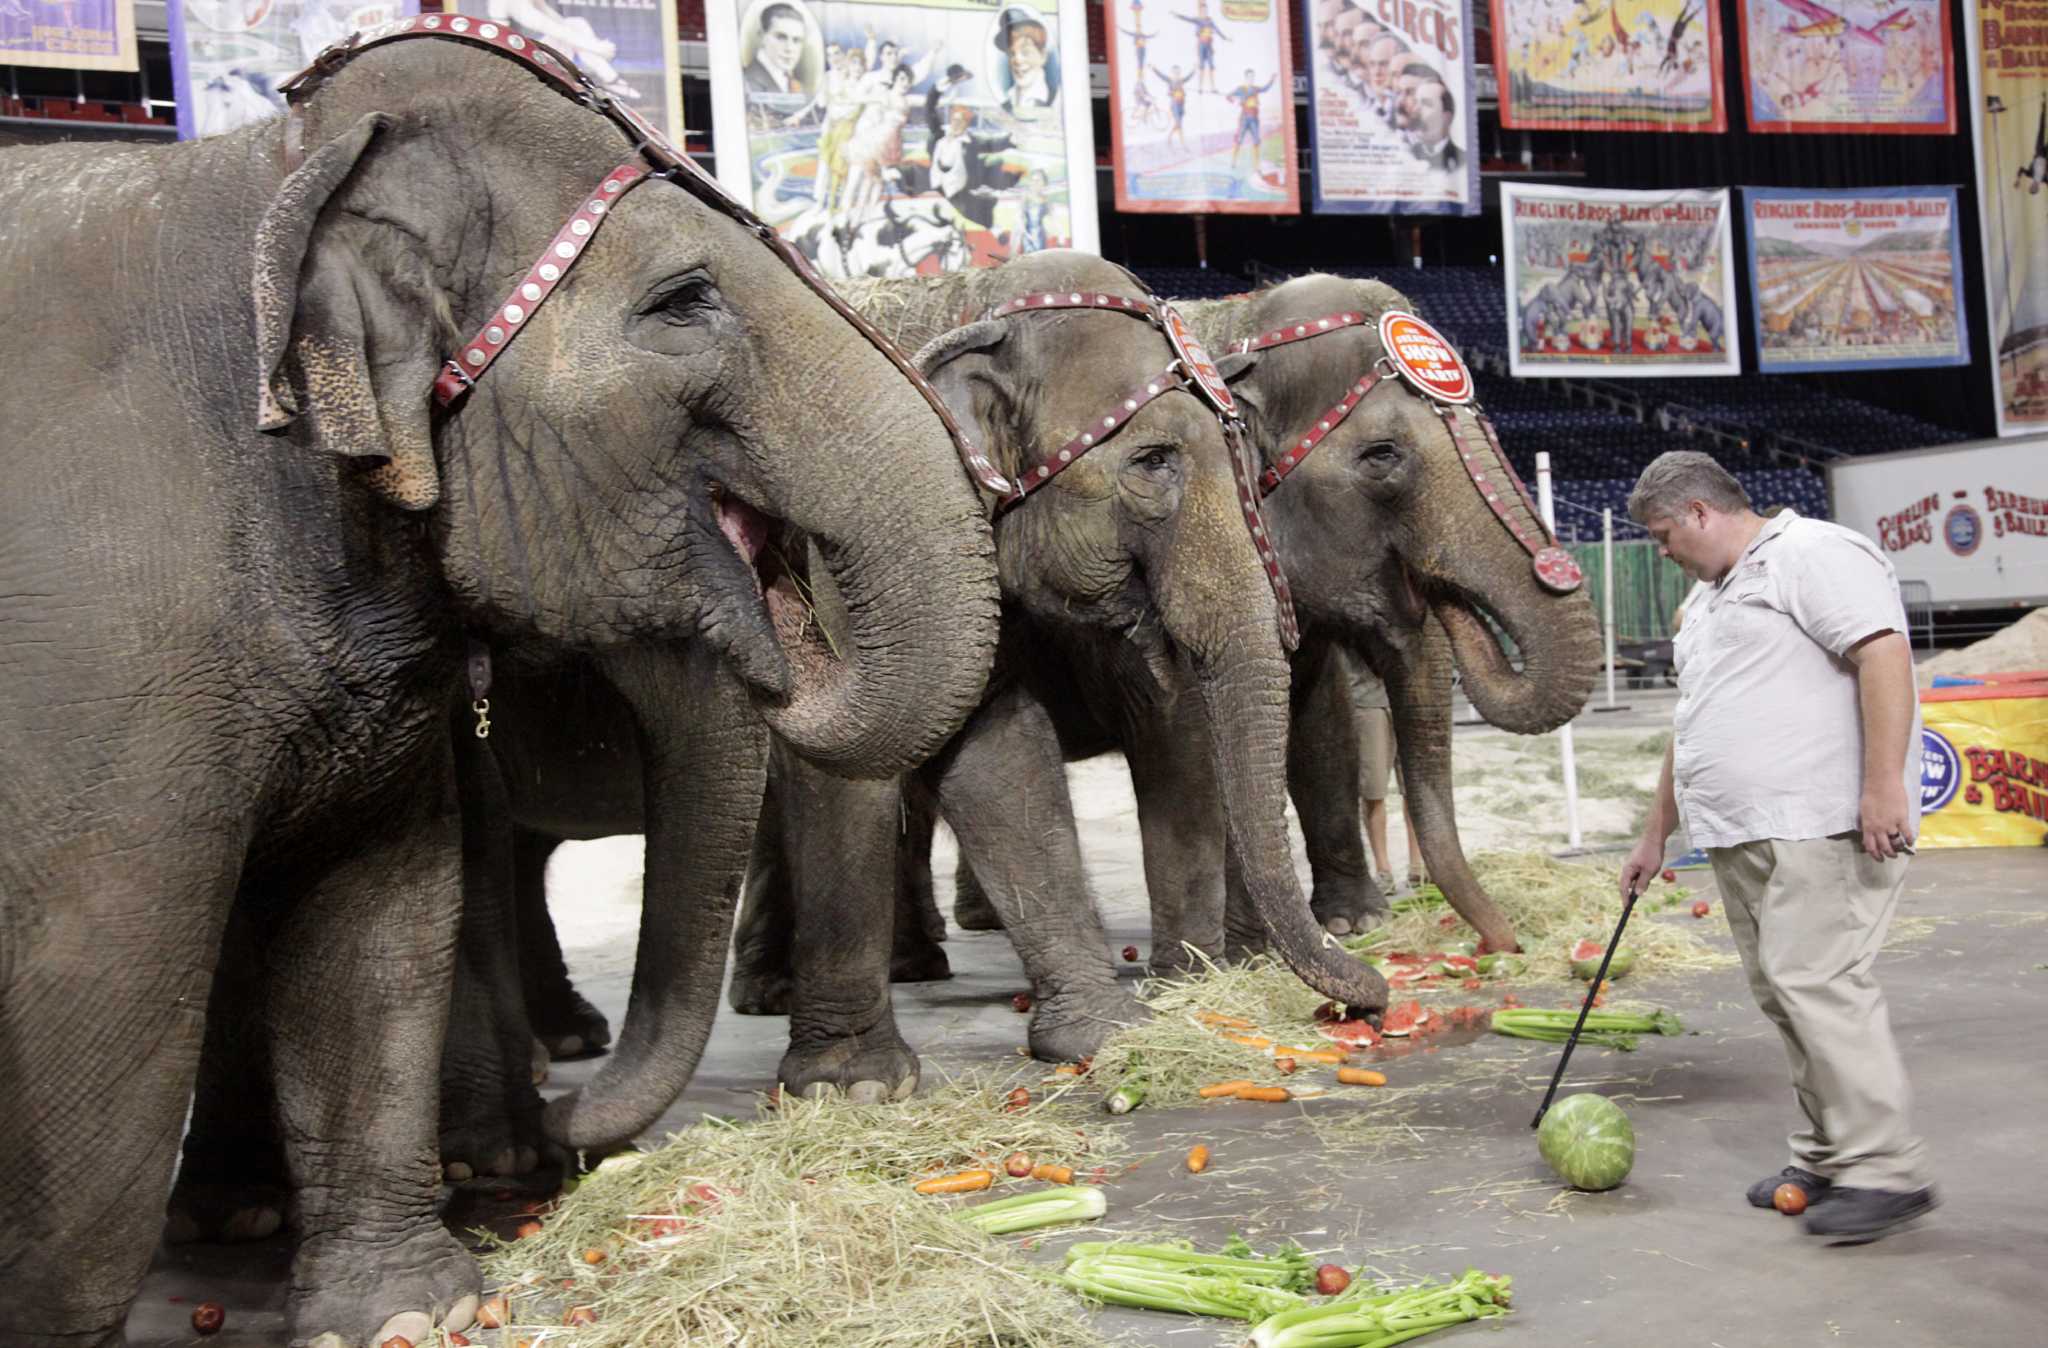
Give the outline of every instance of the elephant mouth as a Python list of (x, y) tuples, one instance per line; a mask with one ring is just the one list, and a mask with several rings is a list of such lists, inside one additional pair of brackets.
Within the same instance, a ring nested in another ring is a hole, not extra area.
[(822, 676), (838, 660), (829, 636), (818, 620), (808, 570), (808, 546), (802, 534), (789, 524), (758, 509), (718, 483), (711, 490), (717, 526), (754, 577), (756, 592), (766, 611), (767, 624), (799, 685)]

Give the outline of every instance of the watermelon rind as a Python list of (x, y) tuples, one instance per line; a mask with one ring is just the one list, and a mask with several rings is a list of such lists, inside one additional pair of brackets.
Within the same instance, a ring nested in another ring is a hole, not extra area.
[(1627, 1178), (1634, 1160), (1635, 1141), (1632, 1125), (1620, 1107), (1605, 1097), (1590, 1093), (1577, 1093), (1559, 1100), (1545, 1115), (1538, 1131), (1538, 1148), (1544, 1160), (1561, 1179), (1576, 1189), (1596, 1192), (1614, 1189)]
[[(1596, 942), (1588, 940), (1579, 943), (1573, 948), (1571, 966), (1574, 976), (1588, 982), (1598, 975), (1604, 948)], [(1609, 964), (1606, 977), (1610, 981), (1625, 976), (1635, 963), (1635, 951), (1625, 947), (1617, 950)], [(1590, 948), (1590, 954), (1581, 953)]]

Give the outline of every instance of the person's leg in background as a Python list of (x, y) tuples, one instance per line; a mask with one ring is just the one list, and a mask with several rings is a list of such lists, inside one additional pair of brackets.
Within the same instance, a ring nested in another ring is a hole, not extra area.
[[(1364, 826), (1372, 857), (1375, 877), (1383, 893), (1391, 895), (1395, 890), (1388, 836), (1387, 786), (1391, 768), (1393, 739), (1390, 712), (1384, 708), (1366, 707), (1357, 710), (1360, 738), (1360, 788)], [(1411, 828), (1411, 857), (1415, 854)]]

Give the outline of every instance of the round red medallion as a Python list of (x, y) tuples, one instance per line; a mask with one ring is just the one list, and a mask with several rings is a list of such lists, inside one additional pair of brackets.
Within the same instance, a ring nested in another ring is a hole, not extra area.
[(1569, 552), (1559, 547), (1549, 546), (1536, 551), (1532, 560), (1532, 567), (1539, 582), (1555, 593), (1563, 594), (1575, 591), (1583, 584), (1584, 577), (1581, 568)]
[(1450, 342), (1426, 322), (1410, 314), (1392, 310), (1380, 318), (1381, 344), (1396, 369), (1417, 389), (1433, 399), (1450, 404), (1470, 403), (1475, 391), (1472, 376)]

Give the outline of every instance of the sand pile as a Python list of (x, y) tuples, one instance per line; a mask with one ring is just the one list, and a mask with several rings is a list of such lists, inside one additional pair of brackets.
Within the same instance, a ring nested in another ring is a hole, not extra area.
[(1962, 676), (2048, 670), (2048, 608), (2037, 608), (1995, 634), (1968, 647), (1939, 653), (1916, 666), (1916, 674), (1921, 687), (1931, 686), (1935, 675)]

